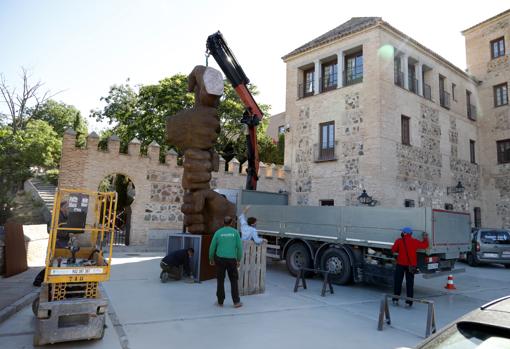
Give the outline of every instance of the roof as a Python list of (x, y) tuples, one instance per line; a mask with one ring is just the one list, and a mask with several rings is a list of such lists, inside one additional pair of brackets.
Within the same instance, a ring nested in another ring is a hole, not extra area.
[(494, 20), (500, 17), (502, 17), (508, 14), (510, 14), (510, 9), (496, 15), (477, 24), (464, 30), (461, 32), (463, 35), (469, 31), (475, 28), (485, 24)]
[(306, 51), (310, 49), (324, 44), (345, 36), (353, 33), (358, 32), (366, 28), (374, 25), (381, 21), (381, 17), (354, 17), (337, 27), (314, 39), (296, 49), (282, 57), (283, 61), (284, 60), (292, 56)]
[(402, 32), (381, 19), (381, 17), (353, 17), (348, 21), (320, 36), (296, 49), (281, 58), (285, 60), (297, 54), (305, 52), (314, 48), (328, 43), (343, 37), (363, 30), (372, 27), (379, 26), (388, 30), (401, 37), (406, 41), (411, 43), (423, 50), (435, 58), (439, 60), (460, 74), (478, 84), (478, 81), (461, 69), (443, 57)]

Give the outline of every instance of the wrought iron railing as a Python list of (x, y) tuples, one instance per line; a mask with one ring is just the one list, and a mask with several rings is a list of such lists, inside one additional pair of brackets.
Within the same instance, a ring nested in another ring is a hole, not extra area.
[(477, 120), (477, 109), (475, 105), (469, 104), (467, 106), (467, 114), (468, 118), (474, 121)]
[(409, 76), (408, 79), (408, 87), (409, 91), (413, 93), (418, 94), (418, 80), (411, 76)]
[(423, 97), (429, 100), (432, 100), (431, 95), (431, 88), (429, 84), (423, 83)]
[(337, 88), (337, 84), (338, 78), (336, 73), (332, 73), (334, 74), (328, 74), (320, 78), (320, 85), (319, 83), (321, 93), (324, 92), (336, 89)]
[(313, 82), (307, 82), (309, 83), (299, 84), (298, 87), (298, 97), (299, 99), (314, 95), (315, 90)]
[(404, 73), (400, 71), (396, 70), (394, 72), (394, 81), (397, 86), (404, 88)]
[(448, 92), (444, 91), (440, 91), (440, 105), (445, 108), (449, 109), (450, 107), (450, 95)]
[(338, 141), (334, 141), (331, 145), (331, 143), (326, 145), (321, 143), (314, 144), (314, 161), (317, 162), (328, 161), (332, 161), (337, 160), (338, 156), (337, 158)]
[(362, 82), (363, 80), (363, 66), (355, 66), (344, 71), (344, 75), (343, 82), (344, 86), (346, 86)]

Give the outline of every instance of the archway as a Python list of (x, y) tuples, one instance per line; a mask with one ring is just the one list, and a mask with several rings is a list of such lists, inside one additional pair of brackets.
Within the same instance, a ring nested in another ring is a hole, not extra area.
[(114, 191), (118, 193), (117, 206), (117, 212), (115, 224), (115, 228), (114, 245), (123, 245), (128, 246), (130, 243), (131, 224), (132, 212), (131, 206), (135, 198), (135, 186), (132, 180), (127, 175), (119, 173), (115, 173), (105, 177), (100, 183), (98, 187), (98, 191)]

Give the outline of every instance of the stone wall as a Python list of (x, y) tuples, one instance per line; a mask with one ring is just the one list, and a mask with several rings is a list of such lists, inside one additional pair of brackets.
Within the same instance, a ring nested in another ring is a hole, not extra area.
[[(111, 137), (108, 142), (108, 148), (105, 152), (98, 148), (98, 137), (94, 132), (87, 137), (87, 144), (85, 149), (76, 148), (74, 131), (67, 131), (64, 136), (59, 179), (59, 187), (71, 189), (87, 189), (93, 191), (97, 190), (100, 182), (109, 175), (117, 173), (125, 175), (131, 179), (135, 187), (135, 198), (132, 204), (131, 234), (130, 239), (132, 244), (141, 245), (147, 244), (148, 230), (181, 230), (183, 217), (180, 208), (182, 202), (183, 190), (181, 185), (182, 167), (177, 165), (177, 154), (171, 150), (165, 157), (165, 163), (160, 163), (159, 159), (160, 147), (154, 142), (150, 145), (146, 156), (140, 154), (140, 142), (135, 139), (128, 144), (128, 154), (119, 153), (120, 143), (117, 137)], [(235, 159), (229, 163), (228, 171), (225, 171), (225, 161), (221, 160), (219, 172), (213, 173), (212, 188), (240, 189), (245, 187), (246, 178), (245, 171), (240, 173), (239, 168), (240, 164)], [(282, 166), (260, 163), (258, 190), (274, 192), (287, 189), (285, 178), (286, 174)]]
[[(482, 225), (489, 227), (503, 227), (510, 228), (510, 164), (498, 164), (496, 141), (510, 139), (510, 105), (495, 106), (493, 86), (505, 83), (510, 84), (510, 56), (509, 52), (510, 34), (510, 13), (503, 13), (463, 32), (465, 37), (468, 71), (481, 81), (478, 90), (479, 99), (477, 100), (479, 133), (481, 138), (480, 157), (480, 169), (482, 180), (480, 189), (484, 204), (482, 208)], [(490, 42), (501, 37), (505, 40), (506, 54), (495, 59), (491, 58)]]

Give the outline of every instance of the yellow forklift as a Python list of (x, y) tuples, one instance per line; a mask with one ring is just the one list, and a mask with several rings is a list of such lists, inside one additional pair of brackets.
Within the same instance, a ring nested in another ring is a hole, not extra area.
[(39, 297), (35, 300), (32, 306), (36, 319), (34, 345), (41, 345), (68, 341), (98, 339), (103, 338), (105, 325), (105, 315), (108, 303), (102, 296), (98, 284), (109, 279), (110, 271), (117, 203), (117, 192), (95, 192), (84, 190), (59, 189), (56, 194), (47, 251), (45, 273)]

